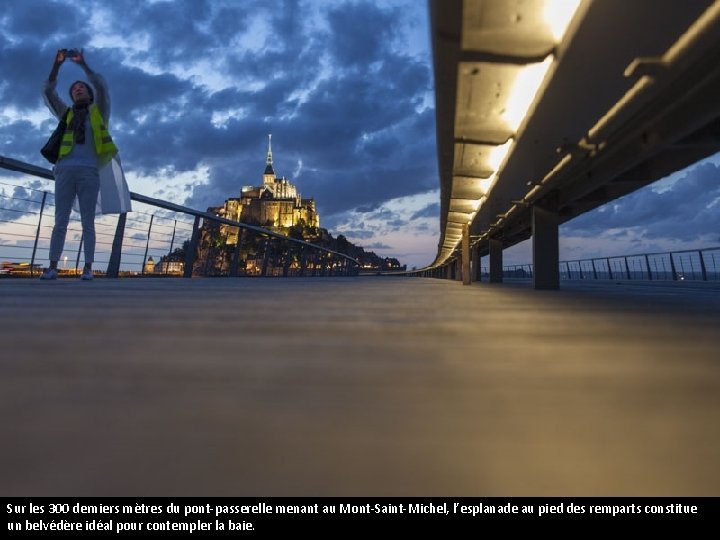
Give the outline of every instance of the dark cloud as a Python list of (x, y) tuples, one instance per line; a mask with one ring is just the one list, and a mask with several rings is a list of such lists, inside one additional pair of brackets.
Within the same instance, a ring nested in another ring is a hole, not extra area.
[[(259, 183), (264, 165), (266, 133), (273, 132), (276, 172), (289, 177), (300, 170), (294, 181), (304, 196), (315, 198), (322, 216), (360, 207), (376, 208), (386, 199), (423, 192), (437, 187), (433, 110), (425, 104), (433, 86), (429, 62), (405, 55), (397, 44), (401, 37), (398, 9), (381, 7), (370, 1), (339, 4), (302, 4), (289, 0), (283, 3), (186, 1), (148, 3), (135, 1), (87, 2), (80, 11), (70, 2), (14, 2), (2, 29), (19, 41), (5, 41), (1, 53), (8, 83), (0, 88), (4, 102), (20, 111), (42, 108), (39, 86), (49, 71), (57, 47), (85, 46), (88, 63), (107, 78), (112, 100), (111, 128), (127, 169), (149, 177), (159, 169), (183, 172), (205, 165), (210, 172), (207, 185), (197, 186), (184, 203), (199, 208), (220, 204), (241, 186)], [(55, 125), (48, 114), (48, 121), (37, 128), (19, 120), (4, 127), (4, 147), (13, 147), (13, 157), (44, 164), (36, 151)], [(89, 16), (111, 21), (112, 29), (126, 40), (101, 49), (86, 46), (92, 40), (87, 23)], [(219, 71), (213, 74), (238, 83), (215, 91), (211, 79), (179, 77), (184, 68), (205, 59)], [(68, 63), (61, 68), (57, 90), (62, 97), (71, 81), (84, 76), (79, 67)], [(312, 28), (301, 18), (310, 6), (318, 8), (321, 26)], [(48, 12), (41, 24), (33, 25), (38, 12)], [(250, 49), (242, 49), (239, 42), (257, 40)], [(142, 51), (131, 46), (134, 41), (148, 46)]]
[(354, 230), (343, 230), (342, 233), (344, 236), (358, 240), (370, 239), (375, 235), (374, 231), (358, 229)]
[(21, 39), (27, 43), (36, 45), (57, 38), (61, 35), (66, 34), (81, 24), (84, 18), (82, 9), (69, 9), (61, 3), (50, 2), (41, 0), (27, 0), (23, 2), (3, 2), (0, 16), (5, 22), (5, 32), (17, 39)]
[(371, 3), (363, 2), (358, 2), (333, 9), (327, 16), (330, 27), (330, 33), (328, 47), (340, 67), (346, 68), (363, 66), (376, 61), (383, 62), (393, 40), (398, 14), (397, 10), (382, 10)]
[(437, 226), (430, 227), (427, 222), (422, 222), (418, 223), (413, 223), (413, 232), (416, 234), (427, 234), (433, 232), (437, 229)]
[(368, 213), (376, 211), (380, 206), (379, 202), (365, 205), (361, 205), (355, 208), (354, 210), (359, 213)]
[(392, 246), (385, 244), (381, 242), (375, 242), (365, 247), (368, 249), (377, 249), (379, 250), (392, 249)]
[(414, 213), (411, 217), (411, 221), (412, 220), (423, 218), (435, 218), (439, 219), (440, 213), (440, 207), (439, 203), (431, 203)]
[(0, 221), (5, 222), (10, 222), (15, 221), (26, 215), (35, 214), (39, 214), (43, 198), (41, 190), (42, 188), (40, 181), (33, 181), (24, 186), (0, 186)]
[(31, 161), (38, 163), (43, 159), (39, 150), (51, 134), (57, 124), (57, 121), (49, 121), (40, 128), (35, 128), (29, 121), (23, 120), (19, 120), (5, 124), (0, 131), (0, 146), (3, 150), (4, 155), (18, 159), (17, 155), (26, 160), (31, 155)]

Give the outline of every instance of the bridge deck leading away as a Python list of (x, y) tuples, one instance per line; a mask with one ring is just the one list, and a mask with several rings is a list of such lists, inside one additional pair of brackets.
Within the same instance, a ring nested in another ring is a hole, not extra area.
[(445, 280), (369, 277), (298, 279), (135, 279), (79, 281), (0, 280), (1, 395), (3, 436), (0, 454), (0, 496), (155, 495), (324, 496), (521, 496), (720, 495), (720, 287), (691, 288), (654, 284), (564, 284), (562, 291), (535, 291), (529, 285), (480, 283), (467, 287)]

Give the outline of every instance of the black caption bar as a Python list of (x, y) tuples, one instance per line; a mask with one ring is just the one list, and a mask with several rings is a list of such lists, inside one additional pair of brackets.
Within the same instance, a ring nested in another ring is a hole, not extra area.
[(70, 533), (74, 535), (98, 534), (121, 535), (181, 533), (192, 534), (247, 534), (255, 537), (286, 532), (344, 532), (430, 532), (447, 533), (480, 530), (487, 524), (526, 524), (534, 527), (544, 524), (626, 524), (630, 522), (661, 525), (678, 524), (688, 526), (719, 521), (720, 498), (406, 498), (184, 498), (5, 498), (3, 504), (6, 525), (4, 529), (12, 536)]

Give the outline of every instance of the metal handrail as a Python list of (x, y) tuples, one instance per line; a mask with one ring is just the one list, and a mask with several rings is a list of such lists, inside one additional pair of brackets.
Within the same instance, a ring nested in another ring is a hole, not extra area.
[[(205, 211), (198, 210), (159, 199), (146, 196), (138, 193), (130, 192), (130, 196), (132, 200), (152, 206), (194, 217), (195, 221), (186, 260), (184, 276), (190, 277), (194, 260), (194, 253), (199, 233), (200, 219), (231, 226), (254, 233), (260, 236), (271, 238), (294, 244), (344, 260), (353, 274), (357, 274), (360, 264), (358, 260), (346, 254), (309, 242), (288, 236), (257, 226), (221, 217)], [(51, 170), (0, 155), (0, 168), (11, 170), (54, 181), (54, 176)], [(126, 215), (121, 213), (119, 217), (107, 274), (111, 277), (117, 277), (120, 263), (120, 251), (122, 247)]]
[[(559, 261), (559, 276), (561, 280), (625, 280), (688, 281), (720, 281), (720, 246), (662, 252), (654, 252), (609, 256), (603, 256)], [(458, 261), (439, 267), (402, 272), (396, 274), (414, 277), (429, 277), (445, 279), (459, 279)], [(502, 269), (502, 278), (515, 279), (533, 279), (534, 264), (526, 264), (504, 265)], [(484, 267), (479, 260), (472, 263), (475, 281), (481, 281), (490, 274), (489, 267)], [(684, 259), (682, 255), (693, 255), (697, 253), (697, 257)], [(658, 257), (662, 257), (663, 268), (658, 267)], [(651, 259), (656, 267), (652, 268)], [(685, 268), (685, 264), (690, 265), (689, 269)]]
[[(559, 261), (560, 279), (565, 280), (599, 280), (603, 279), (618, 280), (665, 280), (680, 281), (684, 280), (707, 281), (713, 281), (720, 280), (720, 246), (704, 248), (629, 254), (625, 255), (603, 256)], [(511, 278), (515, 277), (532, 278), (534, 269), (533, 263), (520, 265), (507, 265), (503, 267), (503, 276)], [(693, 259), (687, 260), (691, 266), (689, 271), (682, 266), (682, 254), (698, 254), (696, 259), (699, 269), (692, 266)], [(654, 270), (651, 264), (651, 258), (664, 257), (669, 266), (659, 269), (656, 264)], [(716, 262), (714, 254), (711, 256), (712, 264), (708, 269), (708, 260), (705, 255), (709, 252), (718, 252), (718, 258)], [(620, 262), (620, 267), (611, 268), (610, 261)], [(603, 263), (605, 267), (599, 267), (598, 262)], [(630, 267), (629, 261), (633, 261), (633, 268)], [(697, 274), (700, 279), (694, 279)]]

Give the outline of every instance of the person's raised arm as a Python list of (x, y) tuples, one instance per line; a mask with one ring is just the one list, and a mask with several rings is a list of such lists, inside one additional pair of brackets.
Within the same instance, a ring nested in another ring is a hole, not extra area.
[(57, 76), (60, 67), (66, 58), (66, 52), (63, 48), (57, 51), (49, 76), (46, 82), (44, 80), (42, 91), (43, 97), (46, 104), (53, 114), (59, 119), (63, 117), (68, 108), (66, 104), (60, 99), (56, 92)]
[(56, 82), (58, 72), (60, 67), (64, 61), (66, 57), (66, 53), (64, 49), (57, 50), (56, 56), (51, 69), (48, 79), (48, 81), (52, 82)]
[(77, 56), (70, 58), (84, 70), (88, 78), (95, 90), (94, 102), (98, 107), (106, 123), (108, 123), (110, 112), (110, 100), (106, 82), (100, 74), (95, 72), (90, 68), (85, 60), (82, 48)]

